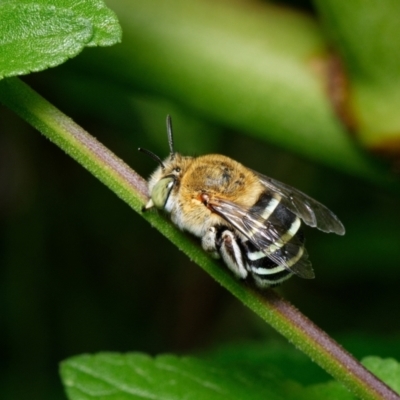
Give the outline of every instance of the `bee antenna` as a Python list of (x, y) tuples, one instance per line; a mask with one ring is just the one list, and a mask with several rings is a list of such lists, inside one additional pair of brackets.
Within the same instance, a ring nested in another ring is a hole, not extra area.
[(167, 129), (168, 139), (170, 150), (170, 154), (171, 160), (173, 160), (175, 155), (173, 137), (172, 120), (170, 115), (168, 114), (166, 119)]
[(154, 160), (159, 163), (162, 169), (165, 169), (165, 166), (162, 161), (157, 155), (150, 151), (146, 149), (142, 148), (138, 148), (138, 152), (139, 151), (146, 154), (152, 158)]

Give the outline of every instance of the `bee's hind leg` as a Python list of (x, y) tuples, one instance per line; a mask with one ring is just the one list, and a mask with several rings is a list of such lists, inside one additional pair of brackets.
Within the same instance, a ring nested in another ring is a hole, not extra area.
[(248, 272), (245, 267), (242, 251), (238, 243), (238, 239), (232, 231), (228, 229), (220, 230), (222, 229), (217, 230), (215, 227), (211, 227), (202, 239), (202, 245), (203, 249), (210, 253), (215, 258), (219, 258), (221, 257), (227, 266), (234, 274), (237, 278), (242, 279), (247, 278)]

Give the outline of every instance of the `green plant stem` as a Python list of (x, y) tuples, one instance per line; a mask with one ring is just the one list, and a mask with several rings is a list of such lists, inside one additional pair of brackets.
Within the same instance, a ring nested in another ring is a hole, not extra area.
[(223, 268), (208, 256), (193, 239), (179, 231), (156, 212), (141, 213), (140, 211), (147, 198), (147, 183), (121, 160), (95, 139), (20, 80), (14, 77), (0, 82), (0, 101), (14, 111), (87, 169), (161, 232), (234, 295), (323, 368), (355, 394), (363, 399), (400, 399), (396, 394), (377, 378), (369, 372), (325, 333), (313, 324), (295, 308), (271, 290), (260, 292), (236, 280)]

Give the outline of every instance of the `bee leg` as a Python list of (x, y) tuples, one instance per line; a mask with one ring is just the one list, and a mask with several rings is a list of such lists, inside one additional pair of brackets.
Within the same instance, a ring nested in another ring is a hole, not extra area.
[(154, 204), (151, 198), (146, 204), (147, 205), (142, 206), (141, 211), (144, 212), (145, 212), (150, 209), (154, 207)]
[(202, 246), (204, 250), (210, 253), (213, 258), (222, 258), (227, 266), (234, 274), (238, 278), (243, 279), (247, 277), (248, 273), (246, 269), (242, 254), (242, 250), (239, 245), (236, 237), (233, 232), (228, 229), (221, 231), (221, 229), (218, 230), (212, 226), (202, 238)]
[(243, 258), (243, 253), (241, 247), (239, 246), (238, 239), (234, 233), (230, 229), (226, 229), (220, 232), (219, 238), (217, 238), (216, 244), (219, 253), (228, 268), (233, 272), (236, 277), (240, 279), (244, 279), (247, 277), (248, 273), (245, 262)]
[(211, 227), (203, 237), (201, 242), (202, 244), (202, 248), (212, 256), (213, 258), (218, 259), (220, 258), (220, 255), (218, 251), (217, 244), (217, 231), (215, 227)]
[(241, 279), (245, 279), (249, 273), (246, 269), (242, 251), (238, 243), (238, 239), (233, 232), (227, 229), (221, 233), (221, 241), (219, 249), (220, 254), (225, 263), (228, 267), (234, 274), (237, 278)]

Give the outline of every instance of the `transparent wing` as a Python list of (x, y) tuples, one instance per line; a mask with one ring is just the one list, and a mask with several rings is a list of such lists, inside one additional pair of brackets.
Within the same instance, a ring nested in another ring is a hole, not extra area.
[(259, 178), (262, 183), (268, 190), (281, 196), (281, 203), (300, 218), (308, 225), (312, 227), (315, 227), (324, 232), (333, 232), (339, 235), (345, 235), (345, 228), (335, 214), (322, 204), (300, 191), (290, 186), (271, 178), (253, 171)]
[[(303, 278), (310, 279), (314, 277), (314, 273), (306, 251), (302, 242), (295, 236), (287, 243), (283, 249), (284, 244), (281, 239), (282, 235), (286, 232), (285, 228), (280, 225), (278, 221), (266, 221), (258, 213), (250, 211), (230, 201), (213, 197), (207, 204), (208, 207), (223, 218), (235, 228), (255, 246), (258, 251), (264, 252), (267, 257), (277, 264), (282, 266)], [(288, 265), (287, 261), (299, 254), (299, 250), (304, 252), (300, 260), (292, 266)], [(279, 251), (270, 252), (271, 246), (276, 246)], [(279, 250), (282, 246), (281, 252)]]

